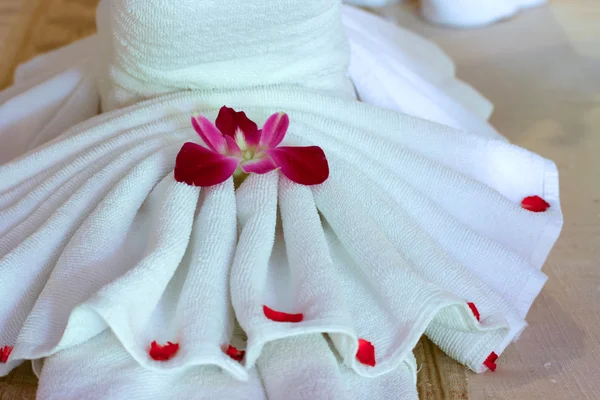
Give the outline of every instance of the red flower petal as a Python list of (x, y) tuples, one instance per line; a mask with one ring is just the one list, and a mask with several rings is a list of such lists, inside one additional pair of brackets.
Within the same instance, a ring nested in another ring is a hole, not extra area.
[(277, 166), (274, 161), (267, 154), (266, 157), (261, 159), (261, 158), (250, 160), (242, 164), (241, 168), (245, 173), (250, 174), (248, 173), (264, 174), (276, 170)]
[[(244, 112), (237, 112), (233, 109), (225, 106), (220, 109), (220, 111), (215, 123), (218, 129), (225, 135), (232, 137), (238, 144), (242, 143), (239, 141), (242, 140), (250, 147), (255, 148), (258, 144), (260, 140), (260, 136), (257, 125), (247, 117)], [(240, 145), (244, 151), (244, 146)]]
[(471, 302), (469, 303), (467, 303), (472, 312), (478, 321), (480, 321), (480, 314), (475, 304)]
[(241, 351), (234, 347), (230, 345), (226, 351), (226, 354), (233, 359), (239, 362), (241, 362), (243, 359), (245, 355), (245, 351)]
[(264, 150), (274, 148), (282, 142), (287, 132), (289, 125), (289, 118), (287, 114), (283, 113), (275, 113), (266, 121), (262, 131), (260, 141), (259, 148)]
[(484, 362), (484, 365), (493, 372), (496, 371), (497, 367), (496, 362), (499, 357), (498, 356), (495, 352), (492, 352), (489, 356)]
[(276, 322), (282, 322), (297, 323), (303, 321), (303, 314), (292, 314), (276, 311), (266, 306), (263, 306), (264, 315), (269, 319)]
[(7, 363), (13, 348), (12, 346), (5, 346), (1, 348), (0, 349), (0, 363)]
[(265, 151), (269, 154), (284, 175), (293, 182), (304, 185), (315, 185), (323, 183), (329, 176), (329, 166), (325, 155), (322, 148), (315, 146), (309, 147), (279, 147)]
[(532, 212), (545, 212), (550, 208), (550, 204), (540, 197), (538, 196), (531, 196), (523, 199), (522, 202), (522, 208)]
[(223, 135), (209, 120), (202, 116), (195, 117), (192, 117), (191, 121), (195, 131), (201, 138), (208, 148), (218, 153), (223, 154), (227, 151), (227, 146), (225, 138)]
[(179, 344), (175, 343), (169, 342), (165, 345), (159, 345), (155, 340), (151, 345), (149, 352), (151, 358), (157, 361), (166, 361), (170, 359), (178, 352), (179, 348)]
[(222, 183), (232, 176), (240, 162), (238, 159), (222, 155), (195, 143), (189, 142), (185, 143), (177, 156), (174, 174), (176, 181), (185, 183), (189, 185), (205, 187), (216, 185)]
[(371, 342), (367, 341), (363, 339), (359, 339), (359, 345), (356, 357), (359, 362), (366, 365), (373, 367), (376, 365), (375, 349)]

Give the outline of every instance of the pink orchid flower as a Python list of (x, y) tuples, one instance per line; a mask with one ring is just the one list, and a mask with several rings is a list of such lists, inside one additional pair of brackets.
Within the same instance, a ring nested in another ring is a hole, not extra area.
[(318, 146), (300, 147), (279, 146), (286, 134), (289, 126), (289, 116), (284, 113), (273, 114), (266, 122), (262, 130), (243, 113), (224, 106), (221, 109), (214, 125), (203, 116), (192, 117), (192, 124), (195, 130), (203, 141), (205, 146), (190, 142), (185, 143), (177, 156), (175, 168), (175, 180), (194, 186), (206, 187), (220, 184), (233, 176), (241, 177), (251, 173), (264, 174), (279, 168), (285, 177), (296, 183), (304, 185), (315, 185), (323, 183), (329, 177), (329, 166), (323, 150)]

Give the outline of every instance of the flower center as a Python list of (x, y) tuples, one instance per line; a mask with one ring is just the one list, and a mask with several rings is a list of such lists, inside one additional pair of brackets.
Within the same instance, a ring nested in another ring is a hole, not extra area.
[(248, 149), (244, 151), (243, 150), (242, 157), (244, 161), (247, 161), (252, 160), (254, 157), (254, 152), (249, 149)]

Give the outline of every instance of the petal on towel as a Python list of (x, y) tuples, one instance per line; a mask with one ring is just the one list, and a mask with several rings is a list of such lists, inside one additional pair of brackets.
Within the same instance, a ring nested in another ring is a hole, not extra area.
[(252, 160), (245, 162), (241, 165), (241, 169), (248, 174), (250, 173), (263, 174), (270, 172), (276, 169), (278, 167), (275, 163), (272, 158), (267, 155), (265, 158), (256, 158)]
[(208, 148), (218, 153), (225, 154), (227, 147), (226, 141), (223, 135), (209, 120), (199, 114), (198, 116), (190, 118), (194, 129), (204, 142)]
[(497, 367), (497, 366), (496, 362), (499, 357), (498, 356), (495, 352), (492, 352), (486, 360), (485, 359), (484, 365), (493, 372), (496, 371)]
[(177, 343), (168, 342), (166, 345), (159, 345), (156, 341), (152, 341), (150, 349), (149, 354), (151, 358), (157, 361), (167, 361), (175, 356), (179, 349), (179, 344)]
[(294, 314), (276, 311), (270, 308), (265, 305), (263, 308), (264, 313), (267, 318), (273, 321), (278, 322), (298, 323), (303, 321), (304, 317), (302, 313)]
[(469, 302), (468, 305), (471, 310), (478, 321), (480, 321), (480, 314), (475, 304), (471, 302)]
[(530, 196), (523, 199), (521, 204), (523, 208), (529, 211), (534, 212), (545, 212), (550, 208), (550, 204), (540, 197), (538, 196)]
[(321, 148), (317, 146), (303, 147), (287, 147), (283, 146), (267, 150), (266, 153), (270, 155), (286, 177), (296, 183), (304, 185), (317, 185), (323, 183), (329, 176), (329, 167), (326, 156)]
[(259, 147), (261, 149), (267, 149), (276, 147), (282, 142), (287, 132), (289, 125), (289, 118), (287, 114), (281, 112), (272, 115), (266, 122), (262, 130)]
[(359, 345), (356, 357), (360, 363), (373, 367), (376, 365), (375, 349), (371, 342), (367, 341), (363, 339), (359, 339)]
[(232, 137), (243, 151), (249, 148), (249, 147), (254, 148), (258, 145), (260, 138), (257, 125), (246, 116), (245, 112), (237, 112), (233, 109), (225, 106), (220, 109), (219, 115), (216, 120), (216, 127), (225, 135)]
[(239, 164), (239, 160), (234, 158), (222, 155), (195, 143), (187, 142), (183, 146), (176, 159), (175, 172), (175, 178), (178, 182), (182, 182), (194, 186), (207, 187), (222, 183), (231, 177)]
[(0, 349), (0, 363), (7, 363), (13, 348), (12, 346), (5, 346), (1, 348)]
[(226, 351), (226, 354), (233, 359), (239, 362), (241, 362), (243, 359), (245, 355), (245, 351), (241, 351), (234, 347), (230, 345), (229, 346)]

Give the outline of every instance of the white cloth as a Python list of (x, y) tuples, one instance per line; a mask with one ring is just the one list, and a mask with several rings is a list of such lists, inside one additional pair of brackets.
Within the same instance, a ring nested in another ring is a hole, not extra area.
[[(107, 400), (120, 399), (135, 400), (160, 399), (212, 400), (219, 399), (253, 400), (274, 399), (304, 400), (323, 399), (357, 400), (390, 399), (417, 400), (416, 383), (414, 379), (415, 363), (413, 359), (392, 373), (376, 378), (363, 378), (344, 366), (339, 364), (323, 336), (319, 335), (300, 336), (273, 342), (266, 347), (257, 367), (251, 370), (247, 381), (239, 381), (215, 367), (197, 367), (178, 372), (146, 370), (133, 360), (110, 331), (106, 331), (93, 339), (73, 348), (60, 352), (46, 361), (40, 378), (38, 398), (53, 400), (75, 399), (84, 400)], [(323, 397), (323, 389), (328, 391), (328, 397)]]
[[(407, 399), (416, 397), (413, 347), (424, 332), (451, 356), (478, 372), (486, 370), (482, 363), (492, 351), (500, 354), (525, 326), (524, 318), (546, 277), (539, 271), (562, 225), (556, 169), (551, 162), (508, 143), (483, 129), (472, 134), (353, 100), (337, 72), (317, 83), (301, 73), (286, 75), (285, 85), (257, 75), (264, 85), (250, 88), (243, 74), (237, 90), (224, 83), (204, 86), (205, 75), (190, 75), (184, 80), (171, 80), (171, 64), (162, 80), (155, 76), (146, 87), (135, 82), (148, 72), (134, 63), (132, 75), (118, 68), (125, 56), (95, 58), (94, 51), (73, 51), (98, 46), (114, 49), (106, 30), (111, 24), (100, 25), (99, 36), (39, 59), (19, 70), (17, 86), (2, 94), (1, 116), (45, 94), (48, 82), (73, 82), (46, 103), (52, 110), (27, 121), (27, 113), (16, 117), (0, 129), (0, 148), (8, 148), (17, 126), (26, 139), (2, 154), (6, 163), (0, 167), (0, 309), (0, 345), (15, 345), (9, 364), (0, 364), (0, 376), (22, 361), (48, 357), (43, 369), (39, 397), (51, 399), (112, 398), (168, 398), (164, 389), (179, 385), (172, 398), (235, 398), (231, 391), (258, 398), (292, 392), (302, 398), (366, 398), (371, 394), (405, 393)], [(203, 190), (175, 182), (172, 175), (175, 156), (184, 141), (197, 140), (188, 119), (195, 112), (213, 120), (223, 104), (243, 110), (260, 125), (275, 111), (287, 111), (292, 121), (286, 140), (291, 144), (317, 144), (325, 150), (332, 170), (329, 180), (319, 187), (301, 187), (274, 173), (250, 176), (236, 192), (231, 181)], [(107, 19), (143, 13), (156, 19), (132, 19), (127, 31), (144, 32), (150, 48), (127, 46), (145, 61), (156, 55), (153, 39), (163, 43), (147, 26), (162, 27), (159, 9), (166, 1), (112, 0)], [(385, 81), (355, 85), (362, 97), (395, 79), (403, 81), (418, 63), (410, 37), (381, 24), (369, 39), (389, 47), (397, 38), (402, 49), (386, 65), (396, 68), (412, 60), (411, 67), (396, 74), (377, 72)], [(451, 82), (449, 70), (434, 68), (413, 90), (430, 84), (429, 101), (439, 105), (433, 120), (454, 114), (446, 109), (453, 95), (435, 77)], [(265, 20), (306, 7), (307, 1), (287, 0), (272, 11), (259, 1), (235, 3), (250, 16), (246, 41), (256, 35), (254, 11)], [(176, 47), (184, 59), (230, 28), (213, 22), (214, 32), (199, 37), (183, 36)], [(182, 346), (174, 359), (161, 364), (147, 356), (150, 342), (177, 342)], [(359, 338), (373, 342), (378, 365), (371, 368), (355, 360)], [(534, 193), (551, 203), (550, 211), (536, 215), (520, 208), (521, 199)], [(301, 323), (277, 323), (264, 317), (263, 306), (305, 316)], [(470, 112), (446, 124), (472, 124), (481, 108), (468, 106), (472, 93), (451, 104)], [(360, 37), (360, 22), (370, 19), (351, 10), (344, 17), (355, 43)], [(224, 355), (223, 348), (238, 340), (247, 352), (241, 364)], [(89, 119), (98, 98), (95, 83), (114, 110)], [(184, 2), (168, 2), (183, 24), (196, 24)], [(337, 0), (310, 0), (308, 10), (336, 10)], [(389, 108), (409, 107), (409, 97), (387, 94)], [(333, 70), (346, 69), (343, 53), (331, 61)], [(202, 61), (191, 57), (189, 68), (210, 69)], [(474, 302), (482, 315), (479, 323), (466, 303)], [(75, 99), (89, 97), (85, 107), (70, 108)], [(46, 69), (52, 76), (40, 83), (38, 71)], [(235, 337), (236, 322), (243, 328), (244, 338)], [(438, 55), (430, 48), (421, 61)], [(238, 48), (233, 46), (230, 61), (234, 63)], [(73, 362), (81, 379), (73, 380)], [(216, 6), (216, 16), (230, 9)], [(36, 137), (39, 126), (49, 133)], [(437, 102), (438, 92), (447, 102)]]
[(383, 20), (374, 15), (353, 7), (344, 7), (343, 20), (351, 51), (349, 71), (358, 95), (362, 101), (382, 107), (399, 111), (403, 113), (494, 138), (503, 138), (486, 121), (489, 117), (493, 108), (492, 104), (471, 87), (456, 79), (454, 64), (436, 45), (410, 32)]
[[(465, 28), (481, 26), (496, 22), (513, 16), (522, 10), (544, 4), (547, 0), (419, 0), (420, 9), (424, 18), (434, 23), (460, 28)], [(381, 7), (397, 3), (403, 0), (344, 0), (346, 3), (361, 6), (372, 7)]]
[(435, 23), (457, 27), (475, 27), (489, 24), (513, 16), (522, 10), (543, 4), (547, 0), (421, 0), (421, 11), (424, 18)]
[[(158, 95), (186, 89), (239, 88), (281, 84), (296, 84), (338, 94), (351, 95), (351, 85), (346, 73), (349, 55), (339, 14), (341, 5), (338, 1), (325, 0), (302, 2), (295, 0), (267, 1), (253, 1), (251, 13), (237, 1), (153, 0), (129, 0), (125, 1), (104, 1), (100, 4), (97, 17), (101, 51), (105, 60), (98, 69), (104, 108), (110, 110)], [(182, 23), (183, 20), (198, 23)], [(160, 21), (155, 24), (146, 21)], [(212, 40), (201, 40), (208, 37)]]

